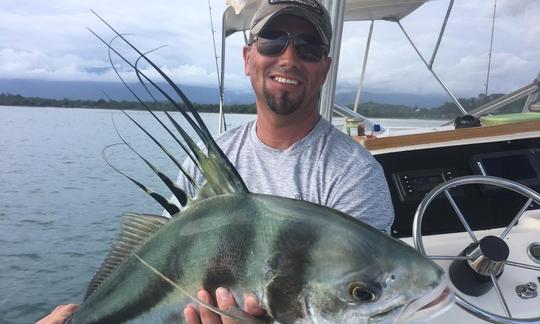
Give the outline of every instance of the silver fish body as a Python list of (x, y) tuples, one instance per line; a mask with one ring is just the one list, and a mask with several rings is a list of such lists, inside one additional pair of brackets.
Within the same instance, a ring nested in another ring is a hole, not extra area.
[[(206, 199), (192, 205), (153, 234), (135, 253), (194, 296), (201, 287), (212, 291), (219, 286), (230, 288), (239, 299), (246, 293), (256, 294), (263, 307), (277, 323), (342, 323), (393, 322), (404, 315), (404, 311), (410, 303), (421, 299), (432, 291), (441, 291), (446, 285), (445, 273), (436, 265), (408, 246), (336, 210), (303, 201), (251, 193), (222, 195)], [(157, 276), (132, 255), (84, 302), (73, 318), (73, 323), (113, 323), (136, 319), (141, 322), (165, 322), (181, 319), (182, 310), (191, 299)], [(432, 300), (426, 300), (419, 308)]]
[[(111, 165), (115, 169), (144, 190), (173, 216), (172, 220), (157, 216), (129, 214), (124, 216), (122, 229), (105, 261), (90, 283), (85, 299), (78, 311), (70, 319), (72, 323), (119, 323), (129, 321), (144, 323), (177, 323), (182, 321), (183, 308), (190, 302), (204, 303), (195, 297), (200, 288), (213, 292), (219, 286), (231, 289), (241, 306), (244, 293), (255, 294), (271, 321), (282, 323), (376, 323), (403, 322), (432, 314), (452, 301), (445, 275), (441, 268), (407, 245), (337, 210), (300, 200), (250, 193), (235, 168), (217, 145), (197, 112), (183, 93), (151, 60), (102, 18), (96, 14), (116, 35), (109, 43), (92, 31), (112, 52), (134, 69), (144, 86), (149, 83), (175, 106), (202, 141), (202, 150), (169, 113), (163, 112), (180, 135), (181, 140), (155, 115), (146, 103), (139, 101), (177, 142), (205, 178), (204, 184), (199, 184), (150, 133), (126, 113), (128, 117), (166, 153), (195, 188), (196, 197), (192, 198), (136, 151), (120, 136), (125, 145), (135, 151), (166, 185), (184, 208), (177, 206)], [(190, 114), (136, 66), (139, 59), (149, 64), (183, 101)], [(262, 322), (238, 310), (221, 311), (214, 308), (214, 312), (243, 322), (256, 323)], [(110, 45), (117, 38), (135, 53), (136, 61), (130, 61)]]

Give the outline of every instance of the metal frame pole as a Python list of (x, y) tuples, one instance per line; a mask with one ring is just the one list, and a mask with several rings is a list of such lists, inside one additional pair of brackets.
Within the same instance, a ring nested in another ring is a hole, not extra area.
[(371, 22), (367, 41), (364, 56), (361, 74), (359, 86), (357, 90), (355, 102), (354, 107), (354, 112), (358, 112), (358, 107), (360, 100), (361, 93), (363, 88), (364, 82), (365, 73), (367, 65), (367, 60), (369, 52), (371, 40), (373, 29), (374, 24), (374, 20), (371, 20)]
[(448, 21), (453, 6), (454, 0), (451, 0), (448, 7), (444, 21), (440, 31), (438, 39), (431, 59), (429, 65), (429, 69), (432, 69), (432, 66), (434, 62), (439, 47)]
[(226, 42), (226, 38), (225, 25), (226, 17), (229, 7), (224, 13), (222, 17), (222, 33), (221, 56), (221, 68), (219, 90), (219, 125), (218, 130), (219, 128), (219, 134), (223, 133), (226, 129), (224, 111), (224, 94), (225, 62)]
[(428, 69), (443, 88), (452, 99), (464, 116), (468, 113), (467, 112), (459, 102), (458, 100), (442, 81), (433, 70), (429, 66), (429, 65), (419, 51), (401, 24), (400, 21), (396, 21), (398, 25), (401, 29), (408, 40), (416, 52), (424, 63)]
[(493, 44), (494, 34), (495, 17), (496, 13), (496, 8), (497, 2), (498, 1), (494, 0), (494, 5), (492, 23), (491, 35), (490, 44), (490, 49), (488, 57), (488, 66), (486, 79), (485, 90), (485, 94), (486, 98), (488, 94), (488, 89), (490, 76), (490, 72), (492, 55)]
[(342, 36), (346, 2), (345, 0), (325, 0), (323, 3), (328, 10), (332, 21), (333, 31), (333, 36), (330, 51), (330, 56), (333, 62), (328, 73), (326, 81), (321, 90), (319, 105), (319, 110), (323, 118), (329, 121), (332, 121), (333, 104), (337, 78), (337, 74), (339, 62), (340, 47)]

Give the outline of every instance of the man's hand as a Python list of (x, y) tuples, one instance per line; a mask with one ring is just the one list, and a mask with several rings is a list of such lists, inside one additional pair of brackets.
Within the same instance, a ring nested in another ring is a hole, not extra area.
[(66, 319), (80, 307), (76, 304), (68, 304), (66, 305), (62, 305), (58, 306), (49, 314), (37, 322), (35, 324), (63, 324)]
[[(184, 316), (187, 324), (239, 324), (235, 321), (221, 316), (201, 305), (199, 305), (199, 314), (193, 306), (189, 305), (184, 310)], [(236, 301), (231, 293), (225, 288), (220, 287), (216, 291), (217, 306), (222, 310), (226, 311), (233, 307), (237, 307)], [(265, 314), (264, 310), (259, 305), (255, 297), (256, 296), (246, 296), (244, 303), (244, 311), (249, 314), (255, 316), (261, 316)], [(212, 299), (210, 294), (204, 290), (199, 290), (197, 297), (200, 299), (212, 305)]]

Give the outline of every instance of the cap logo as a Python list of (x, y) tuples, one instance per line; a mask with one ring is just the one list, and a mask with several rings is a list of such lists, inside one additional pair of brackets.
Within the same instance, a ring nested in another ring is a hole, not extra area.
[(323, 10), (320, 3), (316, 0), (268, 0), (270, 5), (271, 4), (289, 4), (301, 6), (311, 10), (320, 15), (324, 14), (323, 13)]

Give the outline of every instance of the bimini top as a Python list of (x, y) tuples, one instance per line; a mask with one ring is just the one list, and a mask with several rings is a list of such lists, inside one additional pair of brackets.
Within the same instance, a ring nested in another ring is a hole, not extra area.
[[(345, 21), (386, 20), (396, 21), (400, 20), (411, 13), (423, 4), (430, 0), (346, 0)], [(227, 0), (228, 7), (223, 16), (223, 24), (225, 35), (228, 36), (238, 31), (248, 30), (253, 16), (259, 5), (261, 0)]]

